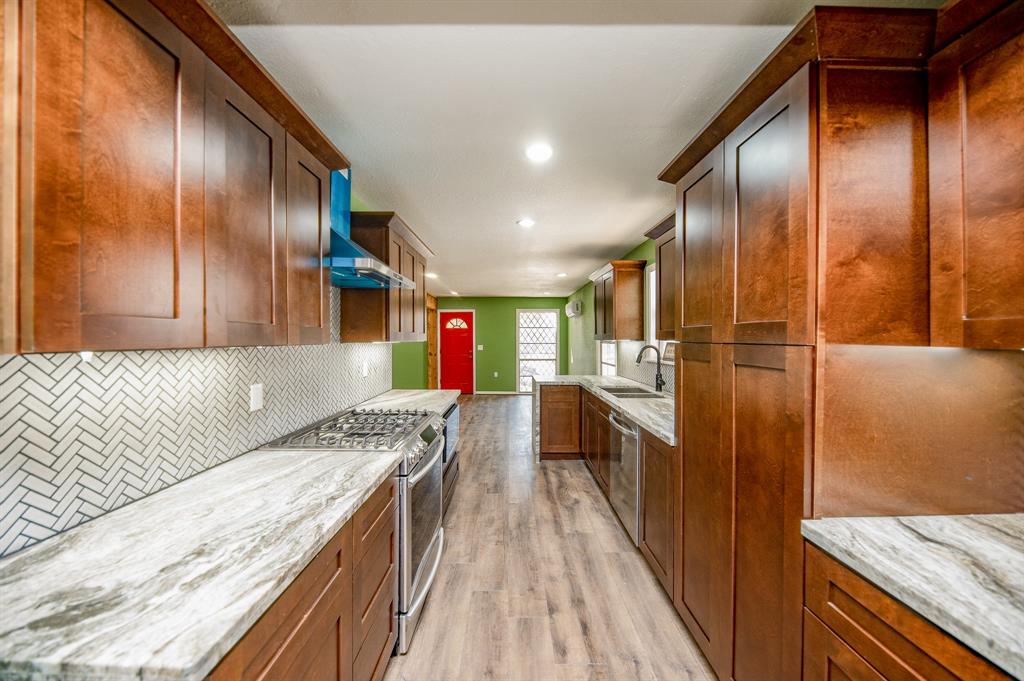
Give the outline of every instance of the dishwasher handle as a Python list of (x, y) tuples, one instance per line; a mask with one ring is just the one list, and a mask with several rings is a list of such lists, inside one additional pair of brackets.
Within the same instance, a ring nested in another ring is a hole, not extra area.
[(611, 424), (622, 433), (635, 438), (638, 437), (638, 427), (629, 428), (620, 422), (616, 417), (614, 412), (609, 412), (608, 416)]

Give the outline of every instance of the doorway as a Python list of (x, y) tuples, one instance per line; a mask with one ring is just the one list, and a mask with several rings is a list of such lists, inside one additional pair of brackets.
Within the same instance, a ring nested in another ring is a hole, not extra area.
[(531, 392), (533, 388), (533, 378), (552, 378), (558, 373), (559, 309), (530, 309), (517, 311), (517, 388), (519, 392)]
[(439, 344), (440, 388), (458, 390), (463, 394), (471, 394), (475, 392), (475, 315), (473, 310), (439, 310)]

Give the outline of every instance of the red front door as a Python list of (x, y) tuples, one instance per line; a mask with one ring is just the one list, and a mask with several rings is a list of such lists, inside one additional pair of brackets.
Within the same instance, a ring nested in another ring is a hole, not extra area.
[(473, 376), (473, 329), (474, 315), (469, 312), (457, 312), (439, 311), (440, 337), (440, 388), (460, 390), (464, 394), (474, 393)]

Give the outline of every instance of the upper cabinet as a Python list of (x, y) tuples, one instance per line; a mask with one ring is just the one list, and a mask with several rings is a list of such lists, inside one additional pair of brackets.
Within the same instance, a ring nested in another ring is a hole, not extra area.
[(599, 340), (644, 340), (644, 269), (647, 262), (640, 260), (615, 260), (591, 276), (594, 286), (595, 322), (595, 338)]
[[(326, 342), (329, 338), (329, 297), (323, 259), (328, 253), (329, 167), (348, 167), (341, 155), (202, 3), (134, 0), (68, 0), (64, 2), (21, 3), (22, 22), (6, 3), (3, 21), (5, 53), (22, 59), (4, 59), (3, 212), (0, 256), (5, 295), (0, 301), (4, 351), (44, 352)], [(20, 183), (9, 182), (8, 165), (18, 165)], [(21, 122), (18, 150), (11, 145), (18, 116)], [(17, 293), (7, 291), (16, 279)]]
[(721, 293), (723, 186), (723, 165), (722, 146), (718, 145), (676, 184), (676, 258), (679, 282), (677, 321), (680, 327), (680, 340), (687, 342), (709, 342), (722, 340), (721, 308), (723, 303)]
[(206, 300), (207, 345), (279, 345), (288, 343), (287, 239), (286, 220), (286, 169), (287, 137), (283, 127), (219, 69), (211, 64), (207, 68), (205, 108)]
[(426, 341), (426, 304), (425, 281), (427, 247), (398, 215), (392, 212), (352, 212), (351, 239), (416, 285), (414, 289), (400, 288), (379, 289), (361, 288), (346, 288), (341, 290), (341, 337), (343, 341), (358, 342), (397, 341)]
[(29, 77), (22, 106), (27, 146), (22, 151), (21, 350), (35, 352), (72, 351), (83, 349), (198, 347), (204, 345), (204, 208), (203, 204), (204, 54), (148, 3), (111, 0), (33, 3), (32, 36), (24, 36), (24, 44), (34, 46), (23, 73)]
[(1024, 107), (1024, 3), (1018, 1), (939, 52), (929, 63), (929, 97), (928, 135), (931, 194), (931, 331), (933, 345), (1018, 349), (1024, 347)]
[(675, 214), (670, 214), (657, 225), (644, 234), (655, 241), (656, 279), (655, 293), (656, 309), (656, 338), (660, 340), (676, 340), (676, 302), (677, 276), (680, 270), (676, 265), (676, 255)]

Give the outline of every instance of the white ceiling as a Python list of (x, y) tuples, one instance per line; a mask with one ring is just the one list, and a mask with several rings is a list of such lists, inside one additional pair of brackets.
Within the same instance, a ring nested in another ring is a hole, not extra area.
[[(533, 2), (497, 0), (215, 0), (211, 3), (247, 46), (352, 162), (355, 195), (376, 209), (397, 211), (437, 254), (427, 268), (440, 276), (427, 289), (438, 295), (567, 295), (584, 283), (588, 274), (641, 241), (643, 233), (672, 210), (674, 188), (657, 180), (658, 173), (714, 113), (812, 5), (812, 0), (722, 0)], [(555, 148), (552, 161), (535, 167), (523, 156), (526, 144), (545, 139)], [(936, 6), (940, 0), (869, 3)], [(537, 220), (532, 230), (514, 224), (523, 215)]]

